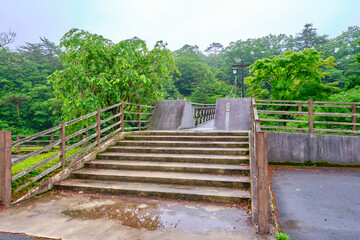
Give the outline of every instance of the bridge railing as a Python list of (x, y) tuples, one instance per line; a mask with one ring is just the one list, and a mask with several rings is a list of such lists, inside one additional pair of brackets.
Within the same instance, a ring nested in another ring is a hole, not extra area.
[(256, 100), (261, 124), (261, 128), (271, 131), (279, 131), (296, 132), (300, 133), (304, 132), (321, 134), (325, 133), (329, 134), (351, 134), (356, 135), (360, 134), (360, 102), (337, 102), (315, 101), (310, 99), (306, 101), (274, 100)]
[[(62, 167), (63, 168), (72, 161), (88, 152), (116, 134), (120, 132), (146, 129), (146, 124), (151, 113), (154, 107), (122, 101), (114, 105), (97, 110), (93, 112), (67, 122), (61, 122), (59, 125), (33, 135), (11, 141), (11, 134), (4, 134), (10, 131), (0, 131), (0, 139), (5, 136), (10, 136), (6, 141), (0, 141), (0, 150), (10, 148), (15, 148), (48, 136), (58, 136), (58, 138), (54, 138), (49, 141), (41, 140), (43, 145), (39, 149), (34, 149), (30, 152), (24, 155), (19, 155), (12, 159), (10, 154), (7, 153), (3, 160), (11, 166), (4, 171), (11, 171), (0, 175), (0, 182), (1, 198), (6, 200), (4, 204), (9, 204), (9, 197), (3, 197), (4, 193), (7, 196), (12, 193), (11, 187), (16, 192)], [(10, 181), (12, 186), (3, 187), (3, 181), (8, 182)], [(11, 176), (11, 180), (5, 179)]]
[(192, 104), (194, 108), (194, 112), (195, 126), (198, 126), (202, 124), (215, 118), (216, 110), (216, 104), (208, 104), (192, 103)]
[(267, 132), (262, 131), (256, 102), (254, 96), (251, 99), (251, 130), (249, 139), (250, 145), (250, 160), (251, 194), (252, 213), (253, 225), (258, 227), (257, 231), (261, 234), (268, 234), (270, 231), (270, 208), (271, 198), (269, 186), (268, 171), (268, 153)]

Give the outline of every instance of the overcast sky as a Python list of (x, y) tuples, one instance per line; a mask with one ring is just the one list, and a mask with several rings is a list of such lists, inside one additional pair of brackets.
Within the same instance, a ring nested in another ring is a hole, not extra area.
[(270, 34), (278, 34), (282, 33), (294, 35), (301, 31), (305, 23), (313, 23), (319, 34), (327, 34), (334, 38), (350, 26), (360, 25), (360, 0), (203, 0), (0, 0), (0, 32), (11, 30), (17, 33), (16, 42), (12, 47), (21, 45), (25, 42), (39, 42), (39, 36), (44, 36), (54, 42), (59, 43), (61, 37), (72, 28), (78, 28), (102, 35), (115, 43), (136, 36), (146, 41), (151, 49), (157, 40), (162, 40), (168, 43), (168, 47), (172, 50), (178, 49), (185, 44), (198, 45), (203, 51), (211, 42), (219, 42), (226, 46), (231, 42), (236, 40), (260, 37)]

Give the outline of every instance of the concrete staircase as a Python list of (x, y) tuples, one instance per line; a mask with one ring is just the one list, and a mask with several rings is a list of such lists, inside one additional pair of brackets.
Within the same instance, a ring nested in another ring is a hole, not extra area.
[(105, 152), (98, 154), (97, 159), (87, 162), (84, 168), (72, 173), (70, 179), (57, 184), (56, 188), (66, 190), (92, 192), (110, 194), (139, 196), (144, 197), (156, 197), (187, 200), (204, 201), (228, 203), (237, 203), (250, 199), (249, 156), (248, 132), (207, 132), (173, 131), (146, 131), (132, 133)]

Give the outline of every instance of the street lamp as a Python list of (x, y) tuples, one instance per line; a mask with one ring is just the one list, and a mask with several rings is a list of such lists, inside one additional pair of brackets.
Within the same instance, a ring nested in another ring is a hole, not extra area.
[(234, 98), (236, 98), (236, 94), (237, 82), (237, 75), (236, 74), (238, 69), (235, 67), (233, 67), (232, 70), (235, 77), (235, 84), (234, 82), (235, 89)]
[[(238, 70), (237, 69), (236, 67), (241, 67), (242, 69), (242, 93), (241, 97), (244, 98), (245, 96), (245, 92), (244, 77), (244, 67), (248, 67), (252, 64), (244, 64), (243, 61), (242, 59), (242, 64), (233, 65), (233, 73), (235, 74), (236, 74), (236, 70), (235, 73), (234, 73), (234, 69)], [(236, 85), (235, 87), (235, 93), (236, 91)]]

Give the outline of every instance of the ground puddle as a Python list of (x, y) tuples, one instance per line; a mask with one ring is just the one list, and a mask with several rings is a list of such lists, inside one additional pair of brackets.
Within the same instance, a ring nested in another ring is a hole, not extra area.
[(155, 204), (126, 204), (116, 203), (118, 204), (106, 205), (100, 206), (88, 209), (84, 209), (68, 210), (61, 212), (69, 217), (74, 218), (85, 220), (105, 219), (109, 219), (118, 220), (120, 224), (134, 228), (139, 229), (143, 228), (151, 231), (164, 229), (164, 225), (160, 218), (160, 212)]

